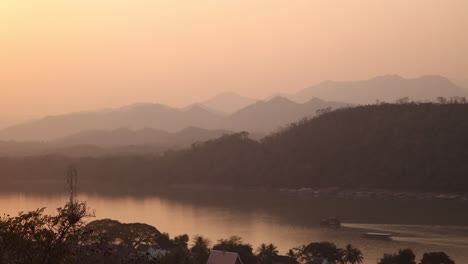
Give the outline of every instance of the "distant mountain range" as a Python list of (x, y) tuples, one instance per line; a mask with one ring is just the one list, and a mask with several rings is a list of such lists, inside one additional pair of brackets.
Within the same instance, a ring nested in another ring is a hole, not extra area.
[[(223, 130), (210, 130), (193, 127), (189, 127), (177, 132), (169, 132), (148, 128), (137, 130), (133, 130), (126, 128), (121, 128), (113, 130), (92, 130), (81, 132), (47, 142), (26, 142), (0, 141), (0, 156), (22, 156), (37, 155), (56, 154), (70, 156), (100, 156), (110, 154), (114, 155), (127, 154), (160, 154), (169, 149), (174, 149), (185, 148), (196, 142), (200, 142), (219, 137), (226, 134), (231, 134), (231, 131)], [(259, 139), (264, 134), (254, 134), (253, 137)]]
[(251, 98), (242, 96), (236, 93), (232, 92), (228, 92), (219, 94), (214, 97), (203, 102), (200, 104), (212, 109), (218, 111), (222, 113), (231, 114), (256, 102), (258, 100)]
[(434, 75), (423, 76), (418, 78), (410, 79), (403, 78), (397, 75), (387, 75), (373, 78), (368, 80), (349, 82), (326, 81), (304, 89), (289, 97), (298, 102), (304, 102), (309, 100), (313, 97), (317, 97), (326, 100), (330, 100), (341, 101), (356, 104), (371, 104), (377, 101), (384, 102), (394, 102), (398, 99), (405, 97), (418, 101), (434, 100), (439, 97), (467, 96), (467, 92), (445, 77)]
[[(75, 113), (57, 116), (51, 116), (38, 120), (10, 127), (0, 131), (0, 139), (7, 140), (41, 140), (52, 141), (61, 138), (66, 141), (78, 143), (77, 138), (81, 140), (87, 138), (89, 143), (101, 142), (103, 144), (119, 141), (120, 136), (122, 142), (133, 143), (140, 141), (148, 142), (148, 138), (154, 140), (160, 137), (160, 141), (169, 140), (172, 135), (168, 132), (182, 131), (187, 134), (197, 134), (192, 130), (182, 130), (188, 127), (197, 127), (207, 129), (239, 131), (243, 130), (255, 133), (266, 133), (304, 117), (309, 117), (314, 115), (317, 109), (330, 107), (335, 108), (347, 105), (343, 103), (327, 102), (318, 99), (314, 99), (304, 104), (299, 104), (284, 98), (277, 97), (267, 101), (260, 101), (229, 115), (223, 115), (196, 104), (184, 109), (178, 109), (158, 104), (137, 104), (112, 110)], [(128, 139), (132, 137), (140, 139)]]
[[(253, 140), (244, 133), (229, 134), (185, 148), (164, 153), (160, 150), (142, 145), (92, 149), (88, 145), (58, 148), (53, 153), (66, 153), (66, 157), (59, 155), (45, 155), (16, 158), (12, 157), (5, 158), (0, 156), (0, 180), (2, 185), (17, 184), (35, 186), (39, 182), (63, 182), (64, 169), (72, 163), (80, 170), (80, 182), (92, 187), (89, 191), (119, 190), (123, 193), (148, 191), (148, 195), (170, 185), (197, 186), (230, 186), (238, 188), (258, 187), (272, 189), (286, 188), (343, 189), (378, 189), (435, 192), (454, 192), (467, 193), (468, 186), (468, 103), (412, 103), (365, 105), (324, 112), (314, 118), (301, 122), (265, 137), (260, 141)], [(107, 153), (98, 157), (74, 158), (69, 156), (79, 156), (85, 153)], [(8, 142), (0, 143), (0, 153), (7, 149)], [(147, 130), (135, 133), (148, 134)], [(102, 140), (100, 135), (94, 139)]]
[(120, 128), (136, 129), (151, 128), (174, 132), (193, 126), (206, 128), (210, 128), (221, 119), (221, 116), (202, 107), (195, 105), (187, 109), (178, 109), (159, 104), (136, 104), (116, 109), (93, 112), (81, 112), (48, 117), (14, 126), (9, 127), (0, 131), (0, 139), (31, 140), (50, 140), (59, 138), (85, 131), (92, 130), (114, 130)]
[(85, 144), (107, 146), (130, 145), (134, 145), (155, 144), (170, 147), (170, 146), (179, 147), (188, 146), (193, 143), (199, 141), (205, 141), (210, 139), (219, 137), (223, 135), (232, 133), (231, 131), (223, 130), (211, 130), (194, 127), (189, 127), (177, 132), (170, 132), (148, 128), (133, 130), (126, 128), (121, 128), (113, 130), (91, 130), (78, 133), (54, 140), (51, 143), (66, 145), (81, 145)]
[(455, 82), (458, 86), (462, 88), (467, 92), (468, 92), (468, 79), (464, 79), (466, 80), (458, 80)]
[(241, 130), (252, 131), (263, 131), (270, 132), (303, 118), (307, 118), (312, 117), (316, 114), (317, 110), (328, 108), (334, 109), (347, 106), (349, 105), (345, 103), (324, 101), (315, 97), (304, 103), (297, 103), (283, 97), (278, 96), (266, 101), (259, 101), (234, 113), (221, 121), (221, 127), (231, 130), (237, 131)]
[[(247, 131), (252, 132), (267, 133), (305, 117), (312, 117), (318, 109), (330, 108), (334, 109), (352, 104), (371, 104), (377, 101), (384, 102), (394, 102), (398, 99), (405, 97), (419, 101), (434, 100), (438, 97), (466, 96), (467, 92), (446, 78), (434, 75), (423, 76), (415, 79), (406, 79), (396, 75), (387, 75), (373, 78), (368, 80), (347, 82), (326, 81), (302, 90), (294, 94), (276, 96), (266, 100), (260, 101), (233, 93), (224, 93), (203, 102), (193, 104), (184, 108), (175, 108), (159, 104), (135, 104), (115, 109), (90, 112), (82, 112), (52, 116), (8, 127), (0, 131), (0, 140), (44, 140), (49, 141), (78, 134), (81, 139), (85, 137), (94, 137), (96, 142), (118, 141), (119, 136), (125, 137), (121, 142), (138, 142), (138, 139), (127, 139), (131, 135), (136, 138), (156, 140), (157, 137), (168, 141), (168, 134), (190, 127), (196, 127), (212, 130)], [(145, 128), (152, 129), (149, 136)]]

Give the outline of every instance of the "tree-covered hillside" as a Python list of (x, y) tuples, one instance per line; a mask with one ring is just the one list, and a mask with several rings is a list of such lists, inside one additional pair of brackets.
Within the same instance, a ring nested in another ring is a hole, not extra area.
[(320, 115), (309, 120), (303, 120), (266, 137), (259, 142), (249, 138), (247, 133), (240, 133), (223, 136), (217, 139), (194, 144), (188, 149), (169, 152), (160, 157), (113, 156), (94, 158), (34, 157), (0, 159), (1, 176), (5, 180), (62, 179), (64, 169), (70, 162), (79, 168), (81, 181), (92, 183), (104, 182), (124, 185), (128, 188), (148, 189), (167, 184), (218, 184), (242, 186), (281, 187), (337, 187), (352, 188), (356, 187), (443, 190), (468, 190), (468, 105), (463, 102), (453, 103), (407, 103), (403, 100), (400, 104), (367, 105), (330, 111), (321, 111)]
[(168, 178), (173, 181), (205, 182), (256, 185), (301, 187), (306, 186), (323, 186), (365, 187), (452, 189), (468, 187), (468, 104), (388, 104), (361, 106), (323, 113), (319, 116), (310, 120), (303, 120), (265, 138), (259, 143), (249, 140), (245, 134), (236, 134), (199, 144), (186, 151), (164, 157), (163, 167)]

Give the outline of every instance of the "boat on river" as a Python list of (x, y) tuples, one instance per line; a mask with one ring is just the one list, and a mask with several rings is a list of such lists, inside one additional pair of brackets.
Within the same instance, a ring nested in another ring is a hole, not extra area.
[(390, 233), (381, 233), (369, 232), (367, 233), (363, 233), (364, 237), (371, 239), (389, 240), (392, 238), (392, 234)]

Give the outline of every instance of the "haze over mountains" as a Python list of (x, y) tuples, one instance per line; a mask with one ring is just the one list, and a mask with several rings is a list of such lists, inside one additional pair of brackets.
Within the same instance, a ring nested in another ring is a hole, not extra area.
[(279, 127), (295, 121), (300, 118), (314, 115), (317, 109), (329, 107), (340, 107), (347, 104), (328, 102), (316, 99), (304, 104), (299, 104), (284, 98), (275, 98), (266, 102), (259, 102), (230, 115), (226, 116), (209, 110), (198, 105), (183, 109), (179, 109), (157, 104), (139, 104), (111, 110), (95, 112), (86, 112), (47, 117), (39, 120), (10, 127), (0, 131), (0, 138), (10, 140), (51, 140), (90, 130), (113, 130), (121, 128), (126, 128), (136, 130), (147, 128), (175, 132), (188, 127), (196, 127), (208, 129), (225, 129), (237, 131), (244, 130), (255, 133), (255, 132), (266, 133)]
[(431, 101), (438, 97), (467, 96), (467, 91), (461, 88), (445, 77), (434, 75), (428, 75), (413, 79), (409, 79), (396, 75), (385, 75), (376, 77), (368, 80), (349, 82), (326, 81), (310, 87), (306, 88), (291, 96), (292, 99), (301, 102), (307, 101), (312, 97), (317, 97), (326, 100), (342, 101), (355, 104), (371, 104), (377, 101), (393, 102), (400, 98), (407, 97), (416, 101)]
[[(189, 127), (196, 127), (215, 131), (206, 134), (218, 134), (219, 130), (226, 131), (247, 131), (255, 133), (268, 133), (305, 117), (313, 117), (317, 110), (328, 108), (334, 109), (355, 104), (371, 104), (377, 101), (393, 102), (399, 98), (408, 97), (413, 100), (421, 101), (434, 100), (440, 96), (444, 97), (465, 96), (467, 92), (446, 78), (434, 75), (408, 79), (395, 75), (385, 75), (362, 81), (344, 82), (327, 81), (304, 89), (294, 94), (273, 97), (267, 100), (259, 101), (230, 92), (223, 93), (201, 103), (196, 103), (184, 108), (175, 108), (160, 104), (143, 103), (131, 105), (115, 109), (89, 112), (81, 112), (51, 116), (9, 127), (0, 131), (0, 140), (40, 140), (50, 141), (61, 139), (76, 143), (90, 144), (121, 141), (130, 144), (158, 142), (157, 138), (164, 141), (168, 134), (184, 130)], [(141, 139), (131, 139), (137, 136)], [(151, 135), (144, 134), (149, 131)]]
[(324, 101), (317, 98), (313, 98), (304, 103), (297, 103), (283, 97), (278, 96), (266, 101), (259, 101), (249, 106), (234, 113), (221, 121), (221, 127), (235, 131), (258, 131), (271, 132), (281, 127), (289, 124), (302, 118), (308, 118), (314, 116), (318, 110), (327, 108), (336, 109), (342, 107), (348, 106), (348, 104), (339, 102)]
[(254, 103), (258, 100), (256, 99), (245, 97), (233, 92), (226, 92), (217, 95), (201, 103), (202, 105), (220, 112), (228, 114), (233, 113)]
[(464, 89), (466, 91), (468, 91), (468, 79), (464, 79), (466, 80), (460, 80), (456, 81), (456, 84), (460, 87)]
[[(90, 156), (142, 154), (147, 155), (160, 154), (169, 149), (178, 149), (187, 147), (196, 142), (200, 142), (219, 137), (233, 132), (225, 130), (210, 130), (193, 127), (189, 127), (175, 133), (148, 128), (136, 130), (132, 130), (127, 128), (121, 128), (113, 130), (91, 130), (82, 132), (47, 142), (28, 142), (0, 141), (0, 156), (19, 156), (42, 155), (52, 154), (70, 156)], [(264, 135), (253, 134), (252, 137), (258, 139)]]
[(187, 148), (166, 152), (162, 155), (116, 155), (85, 158), (75, 158), (63, 155), (35, 156), (18, 158), (0, 157), (1, 180), (3, 184), (40, 180), (63, 182), (63, 169), (69, 164), (74, 164), (81, 169), (80, 181), (90, 183), (91, 191), (104, 191), (107, 187), (106, 182), (113, 182), (112, 189), (136, 190), (140, 192), (145, 189), (152, 193), (156, 188), (176, 184), (212, 184), (217, 185), (283, 188), (287, 187), (298, 188), (306, 187), (319, 188), (337, 187), (342, 188), (373, 188), (437, 191), (468, 191), (468, 147), (468, 103), (464, 101), (445, 103), (409, 103), (368, 105), (346, 108), (320, 114), (314, 118), (297, 122), (278, 132), (268, 135), (259, 141), (253, 140), (245, 133), (235, 133), (195, 144)]

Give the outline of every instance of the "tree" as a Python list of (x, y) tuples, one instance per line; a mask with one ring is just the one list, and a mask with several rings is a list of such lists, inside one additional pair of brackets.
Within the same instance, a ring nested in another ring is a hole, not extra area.
[(188, 246), (189, 236), (186, 234), (182, 234), (184, 235), (181, 235), (174, 237), (173, 241), (174, 241), (175, 246), (186, 251), (188, 251)]
[(309, 253), (313, 258), (322, 258), (327, 259), (330, 263), (342, 262), (343, 250), (339, 248), (338, 249), (334, 243), (326, 242), (317, 242), (315, 243), (310, 243), (305, 249), (305, 251)]
[(257, 259), (253, 253), (253, 249), (251, 245), (249, 244), (245, 244), (243, 243), (241, 238), (237, 236), (231, 236), (230, 238), (226, 239), (220, 239), (213, 247), (214, 250), (217, 250), (230, 252), (234, 252), (238, 253), (244, 264), (256, 263)]
[(432, 252), (428, 253), (424, 253), (422, 260), (421, 260), (420, 264), (455, 264), (455, 262), (444, 252)]
[(403, 249), (405, 250), (400, 250), (398, 256), (399, 254), (399, 264), (416, 264), (415, 259), (415, 255), (411, 249)]
[(57, 208), (57, 215), (50, 215), (44, 214), (45, 208), (38, 209), (27, 213), (20, 212), (16, 217), (5, 216), (0, 218), (0, 262), (33, 264), (38, 263), (44, 264), (67, 263), (77, 263), (77, 255), (79, 248), (79, 241), (82, 241), (86, 236), (83, 230), (85, 224), (84, 219), (95, 215), (90, 213), (84, 202), (73, 201), (68, 203), (62, 208)]
[(357, 248), (354, 247), (350, 244), (348, 244), (344, 250), (343, 260), (348, 263), (355, 264), (359, 264), (363, 262), (363, 255), (361, 251)]
[(311, 262), (315, 259), (325, 259), (331, 263), (343, 263), (344, 251), (343, 249), (336, 247), (335, 243), (325, 242), (313, 242), (306, 246), (305, 245), (295, 249), (296, 253), (296, 257), (300, 260), (304, 262)]
[(191, 259), (190, 252), (188, 248), (188, 246), (189, 236), (186, 234), (185, 234), (174, 237), (174, 239), (170, 240), (170, 245), (172, 245), (172, 247), (170, 247), (170, 253), (166, 255), (160, 259), (160, 263), (168, 263), (166, 264), (174, 263), (178, 263), (182, 264), (187, 263), (191, 263)]
[(415, 255), (411, 249), (402, 249), (404, 250), (399, 250), (398, 254), (384, 254), (383, 258), (377, 263), (379, 264), (416, 264), (415, 259)]
[(200, 235), (196, 235), (193, 239), (193, 243), (191, 249), (190, 247), (190, 252), (191, 252), (193, 256), (194, 264), (204, 264), (207, 262), (209, 255), (209, 251), (210, 241), (202, 236)]
[(170, 239), (170, 235), (168, 233), (164, 232), (165, 233), (161, 233), (156, 239), (156, 242), (161, 248), (166, 249), (172, 248), (176, 246), (174, 245), (173, 241)]
[(92, 231), (88, 240), (87, 243), (95, 243), (99, 241), (108, 243), (109, 244), (118, 244), (133, 248), (137, 248), (141, 244), (155, 244), (158, 238), (161, 234), (156, 228), (150, 225), (139, 223), (123, 224), (118, 221), (109, 219), (103, 219), (91, 222), (86, 226), (86, 230)]
[(382, 259), (379, 260), (378, 264), (399, 264), (398, 255), (396, 254), (389, 254), (385, 253)]
[(286, 256), (287, 256), (291, 258), (295, 258), (297, 257), (295, 251), (294, 253), (294, 249), (290, 249), (286, 254)]
[(177, 248), (172, 249), (170, 253), (166, 255), (159, 260), (159, 263), (164, 264), (175, 264), (173, 263), (182, 264), (191, 264), (190, 254), (189, 254), (188, 250), (185, 250), (181, 248), (177, 247)]
[(404, 98), (400, 98), (396, 100), (396, 104), (408, 104), (410, 99), (408, 98), (410, 97), (402, 97)]
[(444, 97), (437, 97), (437, 99), (436, 99), (439, 104), (446, 104), (447, 103), (447, 99)]
[(272, 263), (275, 256), (278, 256), (278, 252), (279, 252), (276, 246), (271, 243), (269, 244), (262, 243), (257, 249), (256, 252), (257, 252), (257, 256), (260, 260), (260, 263), (265, 264)]

